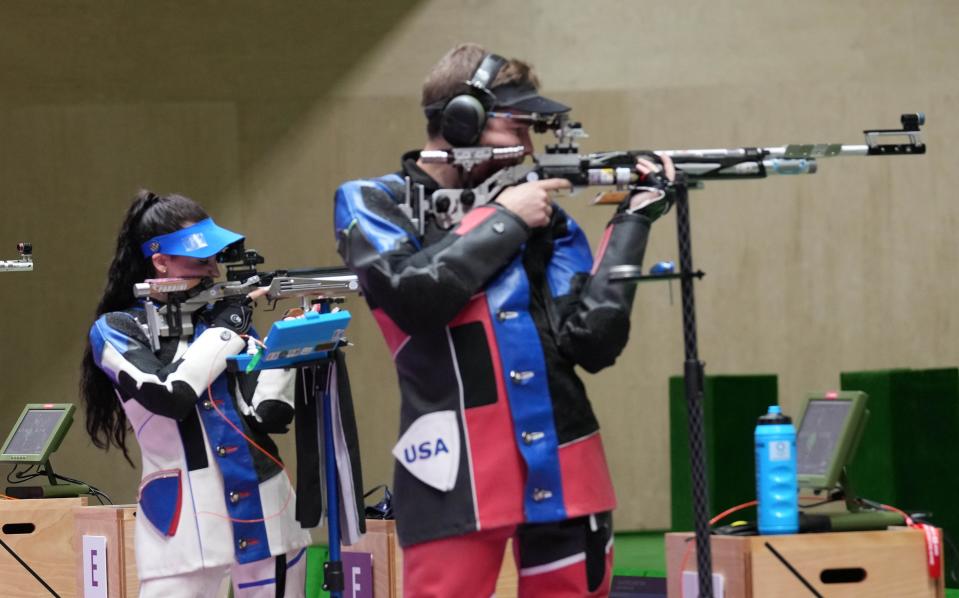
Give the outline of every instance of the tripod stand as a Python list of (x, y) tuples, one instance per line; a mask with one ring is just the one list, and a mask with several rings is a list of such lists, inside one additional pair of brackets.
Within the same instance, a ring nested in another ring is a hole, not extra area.
[[(342, 302), (342, 298), (324, 298), (315, 301), (314, 306), (319, 305), (320, 312), (308, 311), (304, 317), (274, 323), (263, 350), (255, 355), (239, 355), (228, 358), (231, 371), (250, 372), (265, 369), (296, 368), (298, 381), (295, 400), (295, 425), (298, 460), (296, 517), (304, 528), (315, 527), (323, 515), (322, 495), (325, 486), (327, 506), (329, 557), (324, 564), (324, 588), (335, 598), (340, 598), (345, 587), (340, 547), (341, 539), (352, 545), (365, 530), (365, 521), (362, 517), (362, 479), (355, 421), (344, 355), (340, 349), (346, 343), (342, 335), (351, 318), (349, 311), (334, 310), (333, 305)], [(324, 477), (320, 477), (320, 453)]]

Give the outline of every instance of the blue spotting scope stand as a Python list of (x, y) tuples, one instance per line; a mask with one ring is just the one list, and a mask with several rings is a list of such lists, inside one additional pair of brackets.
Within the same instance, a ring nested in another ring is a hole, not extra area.
[[(266, 348), (254, 355), (242, 354), (228, 357), (228, 367), (234, 371), (250, 372), (264, 369), (291, 368), (304, 369), (327, 363), (332, 359), (331, 351), (346, 343), (343, 334), (351, 319), (351, 314), (347, 310), (331, 311), (331, 303), (343, 302), (338, 298), (326, 298), (318, 300), (322, 312), (309, 311), (301, 318), (279, 321), (274, 323), (267, 337)], [(324, 470), (326, 482), (328, 534), (329, 551), (327, 560), (324, 564), (324, 578), (323, 589), (329, 592), (331, 598), (341, 598), (345, 586), (340, 544), (341, 538), (339, 515), (339, 490), (333, 433), (331, 394), (328, 386), (322, 396), (322, 422), (324, 439)], [(315, 392), (316, 384), (309, 384), (307, 393)]]

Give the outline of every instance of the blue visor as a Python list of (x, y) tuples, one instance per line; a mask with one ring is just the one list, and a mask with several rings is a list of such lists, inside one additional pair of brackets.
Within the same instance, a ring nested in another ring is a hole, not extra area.
[(243, 240), (244, 236), (218, 226), (210, 217), (197, 223), (174, 232), (152, 238), (141, 246), (142, 251), (145, 257), (150, 257), (155, 254), (160, 254), (205, 258), (211, 257), (219, 253), (235, 242)]

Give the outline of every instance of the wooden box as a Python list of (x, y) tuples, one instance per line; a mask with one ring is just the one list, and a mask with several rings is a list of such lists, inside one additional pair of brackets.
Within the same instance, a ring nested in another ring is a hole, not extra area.
[[(814, 595), (790, 569), (774, 554), (773, 549), (784, 559), (821, 595), (831, 598), (893, 597), (898, 598), (942, 598), (944, 594), (944, 579), (932, 580), (927, 573), (924, 533), (906, 528), (880, 531), (738, 537), (714, 535), (711, 540), (713, 572), (724, 577), (725, 598), (764, 598), (772, 596), (779, 598), (807, 598)], [(668, 533), (666, 537), (668, 592), (669, 598), (682, 598), (681, 570), (696, 571), (695, 541), (691, 533)]]
[(139, 593), (139, 587), (134, 546), (134, 533), (136, 509), (135, 505), (121, 505), (119, 506), (92, 506), (77, 508), (74, 513), (75, 521), (75, 540), (77, 548), (75, 560), (75, 582), (78, 596), (83, 596), (83, 575), (82, 538), (86, 535), (106, 537), (107, 551), (107, 585), (109, 598), (136, 598)]
[[(401, 598), (403, 594), (403, 570), (402, 551), (396, 537), (395, 522), (391, 520), (366, 520), (367, 532), (357, 543), (351, 546), (343, 546), (342, 550), (352, 552), (366, 552), (372, 554), (374, 597), (379, 598)], [(494, 595), (504, 597), (516, 596), (518, 591), (518, 580), (511, 544), (507, 544), (502, 566)]]
[[(75, 555), (74, 532), (75, 526), (74, 509), (87, 504), (87, 497), (74, 498), (7, 500), (0, 501), (0, 539), (37, 573), (60, 597), (69, 598), (77, 596), (75, 578)], [(0, 593), (6, 598), (49, 596), (49, 592), (6, 550), (0, 549)]]

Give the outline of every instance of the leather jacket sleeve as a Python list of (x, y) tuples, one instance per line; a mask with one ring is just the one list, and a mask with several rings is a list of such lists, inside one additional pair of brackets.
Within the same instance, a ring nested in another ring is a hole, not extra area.
[(414, 334), (446, 325), (497, 272), (514, 258), (529, 234), (529, 229), (517, 215), (494, 203), (472, 209), (458, 226), (436, 243), (423, 247), (408, 218), (402, 213), (388, 193), (371, 181), (354, 181), (340, 186), (335, 197), (335, 225), (338, 250), (345, 263), (356, 273), (372, 309), (381, 308), (406, 334)]
[[(651, 222), (647, 217), (636, 214), (619, 213), (612, 218), (606, 230), (590, 272), (573, 273), (569, 283), (569, 295), (556, 298), (555, 331), (559, 348), (563, 355), (586, 370), (594, 373), (613, 364), (627, 343), (630, 329), (630, 315), (635, 292), (635, 284), (609, 281), (610, 268), (619, 265), (641, 265), (648, 239)], [(554, 241), (555, 250), (551, 261), (570, 261), (566, 254), (582, 250), (582, 242), (560, 238)]]

